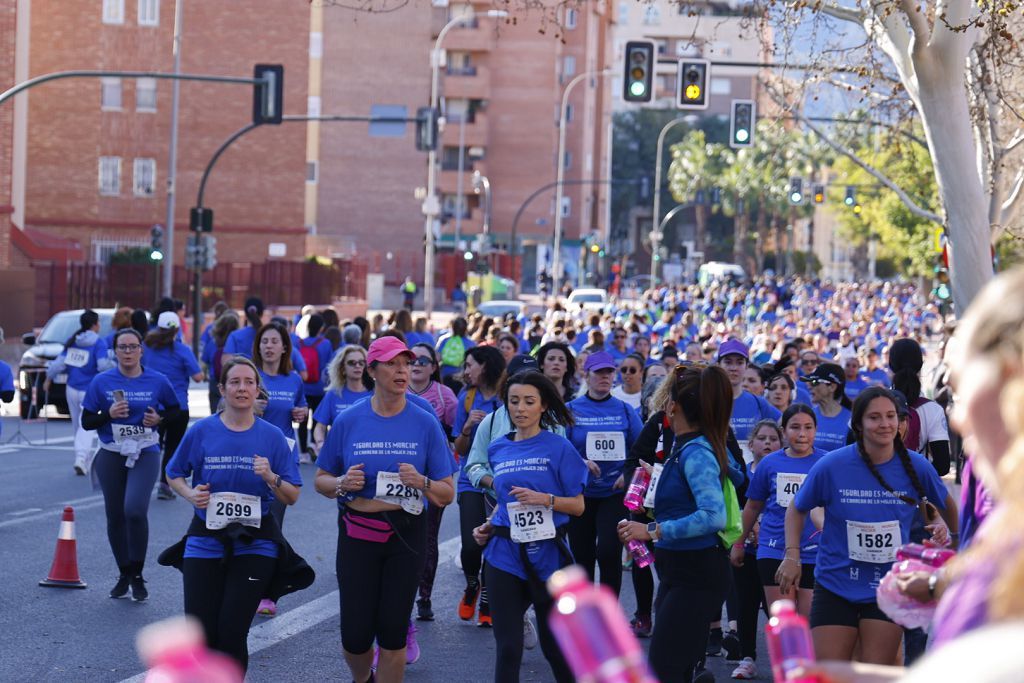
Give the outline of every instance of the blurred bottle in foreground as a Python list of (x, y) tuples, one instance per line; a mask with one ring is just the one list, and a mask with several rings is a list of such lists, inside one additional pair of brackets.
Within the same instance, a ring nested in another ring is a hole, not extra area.
[(555, 600), (555, 606), (549, 614), (550, 627), (578, 683), (658, 683), (647, 666), (644, 653), (615, 597), (607, 587), (593, 584), (580, 566), (572, 566), (554, 573), (548, 581), (548, 587)]
[(765, 627), (767, 647), (771, 662), (774, 683), (817, 683), (817, 677), (786, 678), (788, 673), (816, 661), (810, 630), (807, 619), (797, 612), (794, 603), (790, 600), (778, 600), (772, 604), (770, 609), (771, 617)]
[(201, 624), (192, 617), (175, 617), (147, 626), (140, 630), (136, 638), (136, 648), (145, 665), (149, 667), (145, 677), (145, 683), (243, 683), (244, 677), (242, 669), (233, 659), (222, 653), (207, 649)]

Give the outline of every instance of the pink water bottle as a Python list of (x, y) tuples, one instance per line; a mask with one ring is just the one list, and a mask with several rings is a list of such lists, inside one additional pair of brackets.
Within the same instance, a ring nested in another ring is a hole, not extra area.
[(547, 586), (556, 602), (549, 615), (549, 625), (578, 683), (657, 683), (647, 665), (643, 650), (633, 633), (620, 607), (617, 599), (607, 587), (593, 584), (580, 566), (573, 566), (552, 574)]
[(915, 543), (909, 543), (898, 548), (896, 554), (899, 561), (914, 559), (932, 567), (938, 568), (944, 565), (956, 555), (955, 551), (949, 548), (935, 547), (931, 547)]
[(626, 508), (634, 512), (642, 511), (644, 507), (643, 502), (649, 485), (651, 480), (651, 476), (642, 465), (638, 465), (633, 475), (623, 501)]
[(633, 539), (626, 544), (627, 549), (633, 557), (634, 566), (641, 568), (646, 567), (654, 562), (654, 557), (645, 543), (641, 541)]
[(144, 627), (136, 637), (136, 646), (141, 658), (149, 668), (145, 677), (146, 683), (244, 683), (243, 670), (235, 660), (222, 653), (206, 649), (202, 627), (197, 620), (190, 617), (176, 617)]
[(792, 601), (783, 599), (774, 602), (771, 607), (771, 617), (765, 627), (767, 647), (771, 662), (774, 683), (817, 683), (817, 677), (806, 677), (787, 679), (788, 673), (804, 665), (816, 662), (809, 626), (805, 617), (798, 613)]

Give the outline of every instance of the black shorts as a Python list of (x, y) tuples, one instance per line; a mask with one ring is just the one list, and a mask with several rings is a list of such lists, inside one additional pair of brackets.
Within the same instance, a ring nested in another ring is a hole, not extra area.
[[(777, 559), (763, 558), (757, 558), (757, 564), (758, 572), (763, 586), (777, 586), (779, 585), (775, 578), (778, 569), (782, 561)], [(813, 589), (815, 583), (814, 578), (815, 564), (801, 564), (801, 576), (798, 588), (809, 590)]]
[(857, 628), (861, 620), (867, 619), (891, 622), (893, 621), (878, 607), (877, 602), (859, 603), (850, 601), (824, 588), (819, 584), (815, 584), (810, 615), (810, 628), (821, 626), (845, 626)]

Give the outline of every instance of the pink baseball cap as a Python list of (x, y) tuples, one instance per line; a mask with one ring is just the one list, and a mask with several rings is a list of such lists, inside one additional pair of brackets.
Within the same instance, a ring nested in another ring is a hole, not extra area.
[(396, 337), (390, 336), (383, 336), (373, 341), (370, 345), (368, 350), (367, 359), (368, 364), (378, 361), (386, 362), (391, 360), (401, 354), (405, 354), (410, 358), (414, 359), (415, 355), (401, 340)]

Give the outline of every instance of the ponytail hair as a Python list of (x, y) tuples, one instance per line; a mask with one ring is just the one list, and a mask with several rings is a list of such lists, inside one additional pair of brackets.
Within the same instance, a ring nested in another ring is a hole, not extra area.
[(720, 478), (723, 482), (728, 470), (727, 438), (733, 401), (732, 386), (724, 370), (716, 365), (702, 367), (697, 365), (687, 366), (680, 365), (675, 368), (671, 394), (671, 399), (682, 412), (688, 423), (698, 427), (711, 446), (720, 467)]
[(259, 330), (262, 326), (262, 317), (264, 310), (264, 305), (261, 299), (257, 297), (251, 297), (246, 300), (244, 313), (247, 324)]
[(99, 317), (97, 313), (91, 309), (87, 309), (79, 316), (80, 325), (80, 329), (70, 336), (64, 345), (66, 351), (75, 341), (76, 337), (80, 334), (89, 330), (99, 322)]

